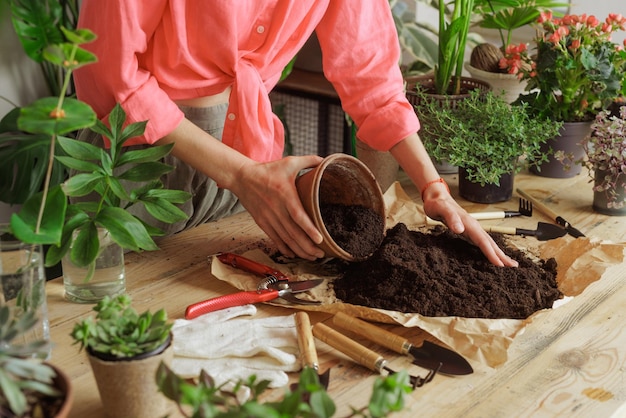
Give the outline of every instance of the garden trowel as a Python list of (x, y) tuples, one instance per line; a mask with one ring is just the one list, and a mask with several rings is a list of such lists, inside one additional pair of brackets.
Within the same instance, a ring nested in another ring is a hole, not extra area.
[(457, 353), (451, 350), (425, 340), (422, 345), (418, 347), (413, 345), (406, 339), (389, 331), (359, 319), (346, 314), (342, 312), (338, 312), (333, 318), (333, 323), (345, 329), (355, 333), (400, 354), (407, 355), (413, 357), (413, 363), (419, 366), (432, 370), (436, 370), (440, 373), (455, 375), (464, 375), (473, 373), (473, 369), (466, 359)]

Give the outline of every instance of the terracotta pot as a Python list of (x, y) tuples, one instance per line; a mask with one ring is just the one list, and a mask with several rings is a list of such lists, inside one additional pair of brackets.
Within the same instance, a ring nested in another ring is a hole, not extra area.
[(50, 366), (55, 370), (56, 376), (54, 379), (54, 386), (59, 389), (60, 392), (63, 393), (64, 398), (61, 407), (57, 413), (56, 412), (55, 418), (64, 418), (68, 417), (73, 403), (74, 395), (74, 390), (71, 381), (67, 375), (60, 369), (54, 365), (50, 364)]
[[(580, 160), (585, 154), (584, 150), (580, 144), (583, 139), (591, 132), (591, 122), (565, 122), (559, 131), (561, 135), (551, 139), (541, 145), (541, 152), (549, 154), (548, 161), (538, 165), (532, 165), (529, 170), (535, 174), (543, 177), (556, 178), (568, 178), (576, 176), (581, 172), (582, 168), (579, 164), (574, 164), (573, 161)], [(567, 155), (572, 156), (572, 162), (567, 169), (565, 165), (554, 157), (555, 151), (563, 151)]]
[(466, 61), (465, 67), (472, 77), (473, 78), (487, 82), (490, 85), (494, 95), (500, 97), (508, 103), (513, 103), (525, 90), (527, 85), (527, 81), (520, 81), (515, 74), (489, 72), (474, 67)]
[(88, 357), (95, 377), (105, 416), (112, 418), (124, 417), (147, 418), (166, 416), (172, 407), (172, 402), (159, 392), (155, 377), (157, 369), (162, 360), (169, 365), (173, 357), (173, 346), (168, 339), (167, 346), (158, 353), (148, 357), (136, 359), (103, 360), (88, 352)]
[[(385, 205), (381, 189), (372, 173), (365, 164), (356, 158), (346, 154), (336, 153), (325, 158), (320, 165), (298, 177), (295, 182), (301, 202), (310, 217), (323, 236), (323, 241), (319, 246), (324, 252), (326, 256), (339, 258), (349, 261), (356, 261), (355, 257), (340, 247), (333, 239), (326, 228), (319, 208), (325, 204), (354, 205), (359, 205), (369, 208), (379, 214), (385, 219)], [(384, 226), (380, 234), (384, 234)]]
[[(429, 100), (436, 103), (441, 107), (448, 106), (454, 109), (458, 102), (464, 100), (470, 96), (470, 92), (477, 89), (484, 93), (492, 89), (487, 82), (473, 78), (467, 77), (462, 77), (461, 82), (461, 89), (462, 93), (457, 95), (443, 95), (434, 93), (435, 84), (433, 75), (427, 75), (425, 76), (407, 77), (405, 80), (407, 84), (406, 93), (407, 100), (412, 104), (418, 117), (420, 117), (420, 108), (423, 98), (416, 93), (416, 88), (419, 84), (426, 94)], [(433, 163), (440, 174), (453, 174), (458, 172), (458, 167), (450, 164), (447, 160), (439, 161), (432, 159)], [(432, 139), (424, 132), (419, 134), (424, 142), (437, 140), (436, 135)], [(426, 126), (427, 122), (422, 118), (420, 121), (422, 126)], [(429, 127), (429, 130), (437, 131), (437, 127)]]
[(465, 169), (459, 167), (459, 192), (460, 196), (469, 201), (479, 203), (495, 203), (509, 200), (512, 196), (514, 180), (514, 174), (505, 174), (500, 177), (499, 185), (493, 184), (486, 184), (483, 186), (478, 183), (475, 183), (467, 179)]
[[(620, 202), (626, 202), (626, 192), (624, 188), (626, 185), (626, 176), (622, 175), (619, 179), (614, 180), (616, 187), (613, 191), (608, 190), (604, 191), (594, 191), (592, 208), (597, 212), (605, 215), (614, 216), (622, 216), (626, 215), (626, 206), (619, 208), (609, 207), (608, 204), (609, 200)], [(594, 174), (594, 186), (600, 185), (606, 175), (606, 170), (596, 170)], [(612, 192), (616, 194), (615, 199), (613, 199)]]
[(399, 165), (393, 156), (388, 152), (384, 152), (373, 149), (368, 145), (358, 139), (356, 142), (356, 157), (368, 167), (375, 177), (383, 193), (397, 180), (399, 169)]

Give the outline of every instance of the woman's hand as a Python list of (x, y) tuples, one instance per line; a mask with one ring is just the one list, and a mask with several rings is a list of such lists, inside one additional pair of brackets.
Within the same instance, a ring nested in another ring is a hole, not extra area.
[(322, 242), (322, 237), (302, 206), (295, 185), (295, 179), (301, 170), (319, 165), (323, 158), (316, 156), (303, 156), (301, 157), (287, 157), (277, 161), (266, 163), (250, 162), (240, 167), (237, 174), (237, 180), (230, 185), (230, 190), (236, 195), (258, 225), (277, 246), (279, 251), (283, 254), (290, 257), (296, 256), (306, 259), (312, 260), (323, 257), (325, 253), (316, 245)]
[(441, 220), (454, 233), (463, 235), (480, 248), (490, 262), (497, 266), (518, 267), (518, 262), (507, 256), (486, 231), (481, 226), (477, 220), (472, 217), (462, 208), (458, 204), (451, 196), (442, 183), (438, 185), (429, 187), (424, 196), (424, 210), (428, 216), (434, 219)]

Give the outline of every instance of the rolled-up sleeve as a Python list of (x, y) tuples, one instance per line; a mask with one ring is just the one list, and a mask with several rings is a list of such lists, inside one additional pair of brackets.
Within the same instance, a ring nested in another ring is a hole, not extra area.
[[(146, 143), (152, 144), (175, 129), (183, 118), (183, 113), (160, 86), (154, 75), (141, 66), (141, 57), (148, 49), (148, 44), (167, 4), (166, 0), (137, 1), (119, 0), (83, 0), (78, 27), (90, 29), (98, 36), (95, 42), (83, 46), (97, 56), (99, 62), (79, 68), (74, 74), (77, 97), (92, 106), (100, 119), (104, 119), (118, 102), (127, 114), (127, 123), (149, 120), (144, 135), (126, 144)], [(150, 123), (151, 120), (159, 123)]]
[(362, 0), (331, 0), (327, 12), (317, 28), (317, 33), (323, 53), (323, 64), (325, 75), (334, 86), (340, 98), (344, 109), (358, 126), (358, 137), (375, 149), (386, 151), (411, 134), (419, 130), (419, 122), (413, 108), (407, 100), (404, 91), (404, 81), (399, 67), (400, 51), (396, 32), (388, 2), (384, 0), (371, 0), (364, 8)]

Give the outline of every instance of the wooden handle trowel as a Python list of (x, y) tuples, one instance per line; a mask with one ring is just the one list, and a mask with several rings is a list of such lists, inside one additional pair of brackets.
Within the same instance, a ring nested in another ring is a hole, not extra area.
[(342, 312), (338, 312), (333, 318), (333, 323), (344, 329), (349, 330), (378, 344), (403, 355), (410, 355), (413, 359), (413, 363), (419, 366), (432, 370), (437, 370), (441, 373), (455, 375), (464, 375), (473, 373), (473, 369), (466, 359), (457, 353), (451, 350), (425, 340), (422, 345), (418, 347), (413, 345), (406, 339), (389, 331), (354, 317), (348, 315)]
[(310, 321), (308, 314), (304, 311), (300, 311), (295, 314), (295, 319), (298, 341), (303, 367), (308, 367), (314, 369), (318, 374), (320, 384), (327, 390), (329, 383), (330, 368), (323, 373), (319, 375), (319, 363)]

